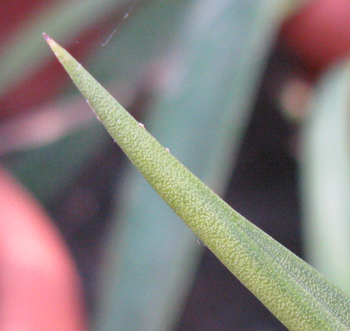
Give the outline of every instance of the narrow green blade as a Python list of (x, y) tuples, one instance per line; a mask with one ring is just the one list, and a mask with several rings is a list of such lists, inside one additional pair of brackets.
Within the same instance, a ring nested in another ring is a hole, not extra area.
[[(232, 166), (246, 128), (263, 69), (281, 18), (281, 1), (261, 0), (250, 2), (225, 1), (207, 2), (200, 0), (187, 0), (179, 2), (151, 2), (140, 10), (123, 32), (123, 38), (116, 39), (108, 57), (115, 59), (116, 65), (108, 66), (109, 77), (122, 70), (128, 78), (135, 76), (132, 72), (143, 75), (142, 67), (148, 66), (150, 55), (153, 63), (163, 63), (166, 57), (166, 80), (152, 101), (152, 105), (147, 109), (146, 126), (177, 158), (219, 194), (225, 193), (232, 171)], [(187, 297), (192, 287), (204, 247), (198, 244), (198, 238), (159, 197), (134, 166), (130, 167), (122, 186), (116, 187), (117, 204), (111, 217), (112, 222), (105, 245), (104, 260), (98, 293), (98, 299), (94, 330), (162, 331), (173, 330), (181, 317)], [(160, 42), (167, 51), (165, 56), (157, 46)], [(134, 59), (131, 67), (124, 59)], [(102, 77), (100, 68), (96, 68), (95, 73)], [(164, 66), (157, 65), (157, 71)], [(161, 71), (157, 79), (163, 75)]]
[(350, 330), (350, 297), (331, 283), (323, 276), (236, 212), (230, 207), (175, 158), (139, 123), (69, 54), (46, 35), (48, 43), (77, 86), (108, 131), (147, 180), (167, 203), (248, 289), (290, 330)]
[(350, 136), (350, 62), (348, 61), (334, 68), (324, 76), (318, 87), (315, 99), (312, 105), (311, 113), (304, 127), (301, 170), (304, 201), (306, 256), (307, 261), (350, 294), (350, 210), (349, 206), (350, 196), (350, 148), (349, 144)]

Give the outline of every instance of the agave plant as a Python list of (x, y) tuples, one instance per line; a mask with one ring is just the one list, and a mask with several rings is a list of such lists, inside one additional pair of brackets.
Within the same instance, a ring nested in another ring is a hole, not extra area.
[(307, 264), (278, 243), (231, 208), (185, 167), (145, 129), (144, 125), (136, 121), (75, 59), (48, 36), (44, 34), (45, 38), (56, 55), (97, 116), (128, 157), (150, 184), (165, 201), (184, 221), (242, 283), (290, 330), (348, 330), (350, 326), (350, 297)]

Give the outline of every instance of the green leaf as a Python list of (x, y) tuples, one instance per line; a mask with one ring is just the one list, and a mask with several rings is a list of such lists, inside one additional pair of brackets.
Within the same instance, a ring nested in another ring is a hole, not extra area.
[(302, 163), (301, 172), (304, 201), (303, 208), (305, 218), (304, 222), (305, 226), (306, 256), (307, 261), (323, 273), (331, 280), (350, 293), (350, 285), (349, 281), (350, 273), (350, 211), (349, 207), (350, 193), (350, 148), (349, 144), (350, 136), (350, 117), (349, 113), (350, 107), (350, 63), (348, 59), (325, 74), (316, 91), (316, 96), (311, 105), (311, 113), (303, 128), (302, 153), (301, 157)]
[(146, 179), (166, 202), (249, 290), (290, 330), (348, 330), (350, 326), (350, 297), (331, 283), (323, 276), (236, 212), (221, 199), (176, 159), (139, 123), (68, 53), (46, 35), (48, 43), (94, 111), (111, 135)]
[[(154, 67), (161, 70), (156, 77), (162, 77), (164, 59), (166, 59), (166, 72), (171, 74), (162, 85), (160, 93), (153, 94), (151, 106), (142, 117), (151, 133), (204, 182), (220, 195), (227, 190), (234, 162), (247, 126), (260, 79), (273, 43), (290, 0), (259, 0), (244, 2), (204, 2), (200, 0), (187, 0), (179, 2), (148, 2), (138, 11), (123, 29), (121, 34), (112, 39), (94, 62), (87, 62), (90, 73), (103, 82), (123, 76), (130, 80), (148, 77), (147, 68)], [(174, 329), (182, 315), (185, 303), (193, 284), (205, 247), (198, 244), (198, 238), (161, 199), (136, 168), (130, 166), (121, 185), (116, 186), (116, 205), (110, 217), (111, 223), (104, 245), (104, 259), (98, 292), (98, 301), (93, 330), (163, 331)], [(232, 299), (239, 302), (243, 298)]]
[(49, 206), (52, 202), (78, 175), (82, 169), (110, 138), (100, 123), (97, 122), (83, 127), (78, 130), (74, 131), (51, 144), (42, 146), (28, 151), (18, 152), (10, 155), (8, 163), (12, 173), (27, 187), (44, 206)]

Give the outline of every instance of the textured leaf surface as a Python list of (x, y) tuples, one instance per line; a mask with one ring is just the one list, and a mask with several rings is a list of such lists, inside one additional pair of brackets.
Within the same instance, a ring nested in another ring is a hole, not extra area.
[[(123, 38), (115, 38), (103, 52), (105, 60), (95, 61), (98, 66), (92, 68), (93, 72), (103, 79), (108, 70), (108, 77), (117, 77), (117, 73), (123, 71), (126, 77), (144, 76), (144, 68), (150, 67), (150, 60), (157, 69), (157, 79), (161, 81), (161, 92), (155, 94), (145, 116), (141, 115), (148, 130), (184, 164), (219, 195), (226, 191), (232, 172), (232, 167), (252, 110), (259, 81), (281, 19), (281, 0), (256, 0), (249, 2), (219, 0), (219, 1), (186, 0), (179, 2), (150, 2), (137, 13), (123, 31)], [(122, 185), (116, 187), (116, 202), (104, 254), (106, 263), (102, 266), (103, 277), (100, 281), (100, 291), (94, 330), (162, 331), (173, 330), (183, 314), (186, 299), (190, 292), (205, 247), (198, 244), (198, 238), (159, 197), (138, 171), (130, 165)], [(231, 298), (238, 304), (245, 298)], [(115, 60), (115, 65), (111, 65), (107, 58)]]
[(350, 298), (342, 291), (333, 285), (319, 273), (244, 218), (230, 207), (186, 168), (149, 134), (146, 129), (135, 120), (88, 72), (63, 49), (51, 39), (46, 37), (49, 44), (77, 86), (108, 131), (147, 180), (167, 203), (250, 291), (255, 294), (276, 317), (291, 330), (348, 330), (350, 326)]

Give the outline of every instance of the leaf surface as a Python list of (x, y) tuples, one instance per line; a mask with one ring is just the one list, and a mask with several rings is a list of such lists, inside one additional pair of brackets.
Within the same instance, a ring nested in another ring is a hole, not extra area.
[(139, 123), (67, 52), (50, 38), (46, 36), (47, 41), (58, 58), (107, 130), (146, 179), (165, 201), (185, 222), (227, 267), (289, 330), (350, 330), (350, 299), (347, 294), (332, 284), (323, 276), (231, 208), (174, 157)]

